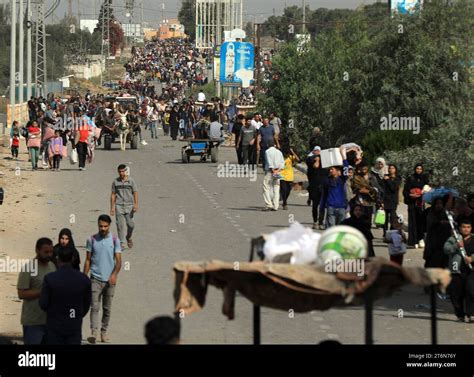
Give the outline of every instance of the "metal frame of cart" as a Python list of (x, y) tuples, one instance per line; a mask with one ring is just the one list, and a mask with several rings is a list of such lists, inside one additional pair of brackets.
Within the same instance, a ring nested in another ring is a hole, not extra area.
[[(364, 292), (365, 322), (365, 344), (370, 345), (374, 344), (373, 335), (373, 299), (371, 287)], [(431, 333), (431, 345), (437, 345), (437, 333), (436, 292), (436, 286), (431, 284), (430, 289)], [(261, 345), (261, 308), (257, 305), (253, 305), (253, 345)], [(262, 254), (258, 251), (263, 249), (264, 237), (260, 236), (251, 240), (251, 244), (249, 262), (254, 262), (255, 254), (260, 255)]]
[(182, 163), (189, 163), (192, 156), (197, 156), (209, 158), (211, 159), (211, 162), (216, 163), (218, 162), (218, 151), (219, 141), (217, 141), (206, 139), (191, 139), (187, 140), (182, 140), (187, 142), (187, 145), (182, 147)]

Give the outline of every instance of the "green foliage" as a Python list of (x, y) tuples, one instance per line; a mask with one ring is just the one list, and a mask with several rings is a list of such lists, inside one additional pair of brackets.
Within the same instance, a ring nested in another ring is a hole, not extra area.
[(425, 139), (423, 143), (415, 148), (407, 148), (397, 151), (393, 151), (385, 153), (386, 158), (391, 162), (395, 163), (399, 167), (399, 171), (405, 176), (411, 174), (416, 163), (420, 162), (424, 164), (427, 171), (432, 171), (431, 184), (437, 186), (444, 186), (456, 188), (465, 194), (474, 192), (473, 175), (474, 177), (474, 116), (472, 111), (464, 111), (460, 110), (450, 118), (447, 122), (429, 132), (429, 138)]
[(10, 56), (11, 52), (10, 39), (10, 34), (11, 30), (10, 25), (10, 8), (8, 4), (0, 4), (0, 51), (3, 51), (0, 55), (0, 93), (2, 94), (9, 85), (10, 67)]
[(196, 33), (195, 18), (195, 4), (194, 0), (183, 0), (181, 9), (178, 14), (178, 18), (180, 22), (185, 28), (185, 33), (189, 36), (191, 40), (195, 40)]
[(66, 74), (65, 66), (71, 64), (86, 64), (87, 54), (100, 54), (101, 48), (100, 36), (81, 30), (77, 26), (74, 33), (70, 33), (70, 26), (75, 21), (65, 18), (58, 24), (46, 25), (46, 32), (49, 36), (47, 42), (47, 46), (48, 78), (54, 80)]
[(216, 96), (216, 89), (215, 84), (214, 82), (210, 82), (206, 84), (201, 86), (199, 85), (195, 85), (191, 90), (190, 95), (192, 95), (196, 98), (197, 98), (197, 94), (201, 91), (205, 94), (207, 99), (209, 99)]
[[(299, 54), (294, 43), (284, 44), (273, 61), (273, 71), (279, 79), (270, 81), (266, 86), (267, 94), (260, 98), (261, 111), (275, 110), (284, 121), (284, 132), (290, 133), (293, 143), (305, 149), (312, 127), (320, 126), (332, 145), (353, 141), (361, 144), (366, 151), (366, 156), (371, 159), (388, 150), (407, 150), (417, 151), (416, 145), (424, 145), (424, 140), (441, 137), (437, 130), (444, 124), (454, 134), (455, 115), (461, 112), (472, 112), (473, 90), (468, 62), (473, 60), (474, 45), (471, 37), (474, 33), (474, 4), (466, 0), (461, 0), (448, 5), (442, 0), (434, 0), (424, 5), (422, 16), (399, 16), (391, 18), (379, 8), (373, 7), (375, 21), (368, 11), (353, 12), (345, 22), (318, 34), (308, 52)], [(421, 134), (415, 135), (411, 132), (393, 131), (380, 131), (381, 118), (390, 115), (401, 117), (420, 117)], [(380, 23), (380, 17), (384, 14), (386, 19)], [(326, 11), (318, 10), (321, 18)], [(288, 127), (292, 120), (294, 128)]]
[(253, 23), (249, 21), (249, 22), (246, 23), (245, 28), (246, 36), (247, 40), (249, 40), (253, 38), (255, 34), (255, 32)]
[(387, 150), (403, 151), (418, 144), (421, 136), (413, 134), (411, 131), (385, 131), (377, 130), (375, 131), (369, 131), (364, 137), (361, 142), (364, 147), (364, 158), (371, 163), (374, 163), (376, 158), (385, 154)]
[(105, 6), (108, 1), (109, 5), (109, 16), (110, 20), (108, 25), (110, 38), (110, 51), (112, 55), (115, 55), (118, 49), (123, 49), (125, 45), (124, 33), (120, 23), (116, 20), (114, 13), (114, 9), (112, 5), (112, 0), (104, 0), (99, 13), (98, 22), (94, 31), (95, 38), (98, 38), (98, 34), (102, 39), (102, 32), (104, 16)]
[[(346, 22), (356, 13), (362, 13), (373, 21), (372, 22), (381, 20), (387, 16), (387, 4), (377, 3), (365, 6), (358, 11), (350, 9), (334, 9), (320, 8), (312, 10), (307, 7), (306, 12), (307, 32), (314, 36), (338, 28), (342, 23)], [(265, 22), (262, 28), (262, 35), (275, 37), (281, 40), (289, 41), (293, 39), (295, 34), (301, 32), (303, 15), (302, 7), (294, 6), (284, 8), (283, 16), (271, 16)], [(292, 34), (288, 32), (290, 24), (295, 26), (295, 33)], [(371, 30), (376, 31), (377, 27), (373, 24)]]
[[(66, 17), (58, 24), (50, 24), (46, 25), (46, 33), (48, 34), (46, 50), (47, 52), (47, 74), (48, 80), (55, 80), (65, 74), (65, 65), (73, 63), (85, 63), (87, 58), (87, 54), (99, 54), (101, 47), (100, 35), (91, 35), (89, 32), (80, 30), (75, 19), (70, 19)], [(10, 44), (10, 9), (8, 5), (0, 4), (0, 51), (5, 52), (0, 55), (0, 93), (4, 92), (9, 85), (10, 71), (10, 57), (11, 53)], [(75, 33), (70, 33), (70, 27), (71, 23), (76, 25)], [(34, 46), (34, 37), (33, 40), (33, 60), (35, 55)], [(26, 79), (26, 61), (24, 67), (25, 71), (24, 76)], [(26, 32), (25, 34), (25, 50), (26, 48)], [(19, 45), (17, 42), (17, 55)]]

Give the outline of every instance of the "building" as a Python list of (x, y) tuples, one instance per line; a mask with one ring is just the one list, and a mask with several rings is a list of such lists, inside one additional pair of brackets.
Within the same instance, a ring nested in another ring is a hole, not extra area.
[(144, 41), (143, 38), (144, 38), (143, 34), (142, 25), (140, 24), (124, 23), (122, 24), (121, 24), (124, 34), (125, 37), (134, 39), (136, 42), (140, 43)]
[(81, 19), (80, 22), (80, 29), (83, 30), (90, 32), (92, 34), (98, 23), (98, 20), (96, 19)]
[(149, 41), (151, 40), (159, 37), (159, 29), (149, 28), (143, 28), (144, 37), (145, 41)]
[(184, 26), (185, 25), (181, 25), (177, 19), (171, 19), (169, 20), (164, 20), (164, 22), (160, 25), (159, 32), (159, 36), (160, 40), (163, 40), (171, 38), (182, 38), (186, 37)]

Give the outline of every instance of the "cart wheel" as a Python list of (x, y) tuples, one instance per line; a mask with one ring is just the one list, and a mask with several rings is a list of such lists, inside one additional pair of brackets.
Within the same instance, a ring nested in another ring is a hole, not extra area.
[(182, 163), (189, 163), (190, 159), (190, 155), (189, 157), (185, 151), (182, 151)]
[(131, 149), (138, 149), (138, 135), (133, 135), (130, 143)]
[(113, 137), (109, 135), (105, 135), (104, 138), (104, 150), (111, 150), (112, 138)]
[(213, 163), (217, 163), (218, 161), (218, 149), (217, 147), (213, 147), (212, 149), (211, 147), (211, 160)]

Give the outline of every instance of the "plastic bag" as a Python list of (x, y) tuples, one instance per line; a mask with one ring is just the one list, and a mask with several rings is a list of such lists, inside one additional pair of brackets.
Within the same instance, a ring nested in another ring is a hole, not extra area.
[(265, 261), (273, 261), (277, 256), (291, 253), (292, 255), (290, 261), (291, 264), (311, 264), (316, 262), (317, 256), (316, 252), (319, 240), (321, 235), (312, 231), (311, 229), (303, 227), (302, 225), (296, 222), (286, 229), (280, 230), (273, 233), (266, 240), (263, 250), (265, 257)]
[(78, 156), (77, 151), (74, 147), (74, 149), (72, 149), (70, 156), (70, 163), (73, 165), (77, 163), (78, 161)]
[(46, 151), (43, 151), (41, 156), (42, 162), (43, 167), (47, 167), (48, 165), (48, 164), (46, 156)]
[(385, 211), (383, 209), (379, 209), (376, 213), (374, 222), (377, 227), (382, 227), (385, 225), (386, 215)]

